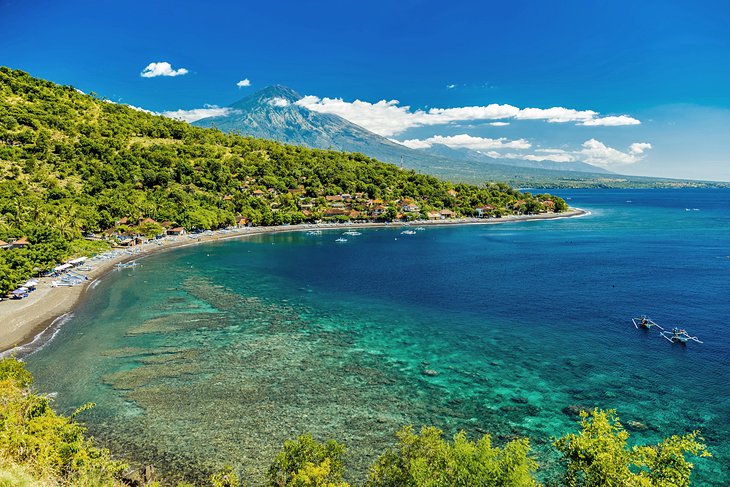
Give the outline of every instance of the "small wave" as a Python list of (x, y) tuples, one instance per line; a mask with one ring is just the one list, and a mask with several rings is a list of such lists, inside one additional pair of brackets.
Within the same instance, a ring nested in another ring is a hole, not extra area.
[(50, 325), (36, 335), (31, 342), (21, 345), (0, 353), (0, 358), (5, 358), (13, 355), (17, 358), (21, 359), (30, 355), (44, 348), (46, 344), (53, 340), (60, 330), (62, 326), (66, 323), (73, 317), (73, 313), (65, 313), (52, 321)]

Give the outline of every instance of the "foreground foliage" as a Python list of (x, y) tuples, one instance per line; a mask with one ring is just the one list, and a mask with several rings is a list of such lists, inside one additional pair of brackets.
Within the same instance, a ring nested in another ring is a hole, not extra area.
[[(15, 359), (4, 359), (0, 364), (0, 465), (2, 472), (0, 478), (15, 479), (21, 484), (41, 479), (52, 479), (75, 485), (115, 485), (115, 476), (126, 467), (123, 463), (112, 460), (107, 450), (94, 447), (91, 441), (84, 436), (85, 429), (71, 418), (58, 415), (51, 409), (49, 398), (31, 392), (27, 389), (31, 382), (29, 373)], [(49, 481), (39, 480), (45, 484)]]
[(627, 447), (629, 435), (622, 426), (614, 411), (596, 411), (589, 413), (581, 412), (581, 432), (577, 434), (569, 434), (555, 442), (555, 446), (562, 454), (567, 466), (565, 482), (569, 486), (631, 486), (682, 487), (690, 485), (690, 475), (694, 465), (686, 459), (688, 453), (693, 456), (710, 456), (705, 445), (698, 441), (698, 432), (680, 436), (672, 436), (655, 445)]
[(367, 485), (371, 487), (394, 487), (501, 486), (527, 487), (538, 485), (531, 474), (537, 469), (537, 463), (529, 457), (529, 443), (526, 438), (509, 442), (504, 448), (492, 447), (490, 437), (486, 435), (474, 442), (468, 440), (464, 431), (455, 435), (452, 443), (444, 440), (442, 431), (433, 427), (423, 427), (419, 435), (409, 426), (397, 432), (398, 444), (378, 458), (371, 469)]
[[(92, 405), (81, 406), (70, 418), (52, 412), (49, 399), (30, 390), (32, 378), (21, 363), (11, 358), (0, 360), (0, 486), (124, 486), (121, 474), (126, 465), (111, 458), (107, 450), (95, 447), (90, 439), (84, 437), (84, 428), (73, 420), (75, 416)], [(432, 427), (423, 427), (418, 434), (410, 425), (397, 432), (397, 443), (374, 462), (368, 476), (366, 487), (443, 487), (452, 486), (475, 487), (530, 487), (539, 485), (534, 476), (539, 464), (531, 457), (528, 439), (510, 441), (502, 448), (493, 446), (488, 434), (471, 442), (463, 431), (455, 435), (452, 441), (444, 439), (442, 430)], [(635, 487), (684, 487), (690, 485), (690, 475), (694, 466), (687, 458), (711, 456), (696, 432), (682, 436), (672, 436), (655, 445), (627, 447), (628, 435), (613, 411), (582, 412), (581, 431), (556, 440), (555, 445), (567, 467), (561, 485), (572, 487), (624, 486)], [(266, 485), (273, 487), (347, 487), (345, 466), (346, 448), (334, 440), (320, 442), (307, 434), (286, 442), (267, 472)], [(241, 487), (245, 485), (234, 467), (227, 466), (210, 477), (209, 484), (213, 487)], [(193, 484), (181, 483), (177, 487), (191, 487)]]

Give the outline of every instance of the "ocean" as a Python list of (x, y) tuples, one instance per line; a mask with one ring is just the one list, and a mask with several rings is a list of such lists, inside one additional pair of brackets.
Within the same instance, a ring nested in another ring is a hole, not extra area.
[[(433, 227), (404, 236), (402, 226), (359, 230), (361, 234), (336, 242), (346, 228), (314, 236), (299, 232), (264, 235), (179, 249), (144, 258), (138, 267), (111, 272), (97, 284), (50, 343), (26, 359), (40, 390), (57, 392), (56, 406), (65, 413), (90, 400), (98, 405), (80, 417), (100, 443), (173, 475), (194, 476), (231, 463), (256, 484), (285, 440), (308, 431), (320, 439), (333, 438), (347, 445), (349, 479), (361, 484), (368, 466), (394, 439), (395, 430), (406, 424), (439, 426), (448, 436), (463, 428), (473, 437), (489, 432), (498, 444), (519, 436), (529, 436), (544, 481), (560, 473), (559, 458), (550, 445), (554, 438), (577, 431), (576, 408), (614, 408), (631, 433), (631, 444), (654, 443), (667, 436), (699, 430), (714, 457), (696, 461), (695, 485), (730, 485), (730, 293), (730, 190), (566, 190), (557, 193), (591, 214), (578, 218), (498, 224)], [(672, 344), (654, 331), (636, 330), (630, 319), (645, 314), (666, 328), (681, 326), (704, 343)]]

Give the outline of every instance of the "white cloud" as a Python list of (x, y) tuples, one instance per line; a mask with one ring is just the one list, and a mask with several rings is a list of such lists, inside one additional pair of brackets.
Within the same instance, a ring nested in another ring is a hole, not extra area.
[(417, 149), (429, 148), (435, 144), (439, 144), (458, 149), (484, 150), (489, 149), (528, 149), (532, 146), (526, 139), (510, 140), (504, 138), (496, 139), (471, 136), (467, 134), (460, 134), (453, 136), (444, 136), (438, 135), (425, 139), (414, 139), (406, 140), (400, 143), (410, 148)]
[(508, 122), (490, 122), (489, 125), (498, 127), (507, 126), (511, 124)]
[(491, 104), (484, 106), (474, 106), (447, 108), (433, 108), (426, 110), (412, 110), (410, 106), (401, 106), (397, 100), (381, 100), (375, 103), (359, 100), (348, 102), (340, 98), (321, 98), (309, 95), (299, 100), (297, 104), (316, 112), (336, 114), (373, 132), (388, 137), (394, 136), (414, 127), (449, 124), (455, 122), (486, 120), (495, 120), (497, 124), (506, 124), (506, 119), (523, 120), (542, 120), (552, 123), (576, 122), (582, 125), (629, 125), (641, 122), (626, 115), (603, 117), (599, 117), (599, 113), (592, 110), (578, 110), (560, 107), (542, 108), (520, 108), (506, 104)]
[(551, 123), (561, 123), (577, 121), (585, 121), (593, 119), (598, 113), (591, 110), (585, 110), (581, 111), (559, 107), (553, 107), (548, 109), (532, 108), (525, 108), (519, 111), (515, 116), (516, 119), (525, 120), (546, 120)]
[(203, 108), (199, 108), (187, 110), (180, 109), (175, 111), (165, 111), (160, 114), (166, 117), (188, 122), (189, 123), (205, 118), (217, 116), (222, 116), (230, 114), (234, 112), (230, 107), (218, 107), (214, 105), (207, 105)]
[(456, 85), (454, 84), (450, 84), (445, 87), (448, 89), (452, 89), (456, 87)]
[(629, 152), (633, 154), (643, 154), (646, 150), (651, 149), (652, 149), (652, 145), (649, 143), (634, 143), (629, 146)]
[(172, 69), (171, 63), (165, 62), (157, 62), (159, 63), (152, 62), (146, 67), (144, 69), (140, 74), (143, 77), (149, 78), (161, 76), (175, 77), (176, 76), (187, 74), (188, 70), (184, 68), (180, 68), (176, 70)]
[(644, 151), (651, 148), (651, 144), (645, 143), (633, 143), (629, 148), (629, 152), (623, 152), (607, 146), (601, 142), (595, 139), (590, 139), (582, 144), (582, 149), (575, 154), (584, 162), (601, 167), (607, 167), (634, 164), (642, 159)]
[(637, 163), (645, 157), (645, 151), (653, 147), (648, 143), (632, 143), (627, 153), (610, 147), (595, 139), (591, 139), (584, 142), (579, 150), (568, 151), (563, 149), (545, 148), (535, 149), (535, 153), (500, 152), (496, 150), (481, 153), (492, 158), (513, 159), (533, 161), (549, 161), (561, 163), (570, 162), (583, 162), (605, 168), (612, 168)]
[(275, 97), (267, 100), (268, 104), (274, 107), (285, 107), (289, 105), (289, 101), (287, 99), (280, 97)]
[(244, 87), (248, 87), (251, 86), (250, 80), (247, 78), (245, 78), (237, 83), (236, 86), (240, 88)]
[(602, 117), (584, 121), (584, 122), (579, 125), (590, 126), (614, 126), (637, 125), (641, 124), (641, 122), (634, 118), (627, 115), (621, 115), (619, 116), (610, 116)]

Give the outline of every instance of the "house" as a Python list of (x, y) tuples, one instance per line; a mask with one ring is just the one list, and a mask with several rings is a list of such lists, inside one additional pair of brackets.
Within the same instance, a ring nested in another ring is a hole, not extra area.
[(456, 197), (458, 194), (455, 190), (451, 189), (450, 188), (447, 192), (448, 195), (452, 197)]
[(140, 219), (139, 225), (140, 224), (155, 224), (157, 223), (154, 219), (150, 218), (146, 218), (144, 219)]
[(254, 190), (252, 193), (253, 196), (256, 197), (261, 197), (265, 194), (263, 191), (259, 190)]
[(325, 196), (325, 198), (327, 202), (331, 202), (342, 201), (343, 199), (344, 198), (340, 195), (327, 195), (329, 196)]
[(126, 217), (124, 217), (122, 218), (115, 223), (118, 225), (128, 225), (129, 223), (129, 219)]
[(444, 209), (439, 212), (441, 219), (444, 219), (453, 218), (457, 215), (452, 211), (447, 209)]
[(176, 227), (167, 230), (166, 234), (172, 236), (178, 236), (185, 235), (186, 233), (185, 229), (182, 227)]
[(4, 248), (2, 249), (8, 248), (9, 244), (7, 242), (0, 240), (0, 248)]
[(476, 216), (480, 218), (483, 218), (495, 209), (496, 208), (491, 205), (482, 205), (484, 206), (476, 207), (475, 210)]
[(381, 205), (377, 206), (373, 207), (371, 211), (371, 215), (374, 217), (378, 217), (384, 214), (387, 208)]
[(236, 219), (236, 223), (237, 227), (241, 228), (246, 227), (251, 225), (251, 220), (247, 218), (242, 216), (238, 216)]
[(170, 221), (166, 221), (168, 220), (161, 222), (161, 226), (165, 229), (171, 228), (173, 225), (174, 224)]
[(26, 247), (30, 244), (27, 238), (25, 236), (12, 242), (6, 247), (9, 249), (21, 249)]
[(550, 211), (554, 211), (555, 206), (555, 202), (551, 200), (546, 200), (541, 202), (544, 207), (548, 210)]
[(442, 218), (440, 213), (439, 212), (431, 211), (433, 212), (428, 212), (427, 215), (428, 220), (441, 220)]
[(418, 212), (420, 211), (420, 207), (416, 204), (410, 201), (402, 201), (400, 205), (401, 211), (408, 213), (409, 212)]

